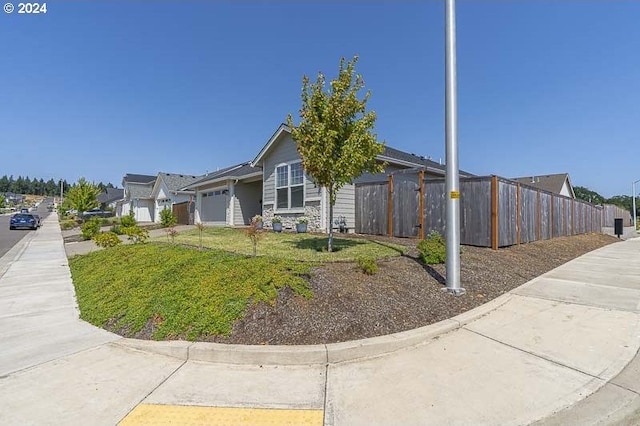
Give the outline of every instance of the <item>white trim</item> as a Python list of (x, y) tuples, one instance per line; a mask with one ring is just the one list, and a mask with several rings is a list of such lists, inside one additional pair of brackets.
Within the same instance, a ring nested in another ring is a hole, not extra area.
[(253, 161), (249, 162), (252, 167), (256, 167), (258, 163), (262, 160), (271, 147), (280, 136), (284, 132), (291, 134), (291, 129), (286, 125), (282, 123), (279, 127), (269, 140), (261, 150)]
[(321, 195), (316, 197), (310, 197), (305, 199), (305, 202), (310, 202), (321, 201), (322, 199)]
[(328, 231), (327, 224), (327, 215), (328, 217), (327, 210), (328, 212), (327, 205), (327, 194), (326, 187), (322, 185), (321, 190), (321, 223), (320, 228), (326, 232)]
[(274, 214), (292, 214), (303, 213), (303, 215), (306, 211), (304, 207), (300, 208), (284, 209), (276, 210), (278, 209), (274, 209)]
[(235, 198), (236, 200), (235, 191), (235, 185), (233, 181), (228, 181), (229, 208), (228, 223), (231, 227), (235, 225), (234, 218), (235, 220)]

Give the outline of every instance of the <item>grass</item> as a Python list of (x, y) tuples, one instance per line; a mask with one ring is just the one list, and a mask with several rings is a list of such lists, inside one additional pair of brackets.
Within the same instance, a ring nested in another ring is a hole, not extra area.
[(126, 329), (128, 335), (133, 335), (146, 327), (152, 326), (154, 339), (184, 338), (190, 340), (198, 340), (214, 335), (229, 335), (235, 321), (243, 316), (246, 308), (252, 302), (274, 303), (279, 288), (289, 286), (295, 293), (308, 297), (312, 294), (304, 275), (308, 274), (311, 264), (269, 257), (250, 258), (217, 250), (206, 251), (166, 244), (141, 244), (113, 247), (70, 259), (70, 265), (82, 319), (101, 327), (108, 326), (112, 329)]
[[(390, 244), (378, 244), (374, 242), (362, 239), (334, 237), (334, 252), (330, 253), (326, 251), (328, 236), (303, 233), (277, 233), (266, 231), (257, 246), (257, 255), (290, 260), (323, 262), (338, 261), (352, 261), (359, 257), (364, 256), (372, 257), (376, 259), (397, 256), (403, 253), (406, 248), (402, 246)], [(216, 227), (208, 227), (203, 232), (203, 246), (208, 248), (227, 251), (245, 255), (252, 255), (252, 245), (250, 239), (239, 229)], [(199, 230), (183, 231), (175, 237), (175, 243), (199, 246)], [(158, 236), (157, 241), (164, 240)]]

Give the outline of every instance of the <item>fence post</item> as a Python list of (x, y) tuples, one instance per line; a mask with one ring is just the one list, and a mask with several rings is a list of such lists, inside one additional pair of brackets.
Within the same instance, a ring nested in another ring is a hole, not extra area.
[(552, 193), (551, 196), (550, 206), (551, 212), (551, 232), (550, 239), (553, 239), (554, 237), (554, 227), (555, 229), (554, 222), (555, 218), (554, 217), (554, 201), (555, 197)]
[(541, 202), (540, 191), (538, 188), (537, 193), (537, 203), (538, 207), (537, 216), (537, 236), (538, 236), (537, 240), (540, 241), (541, 239)]
[(498, 207), (499, 209), (498, 196), (498, 181), (497, 176), (492, 176), (491, 185), (491, 222), (492, 236), (491, 241), (493, 251), (498, 249), (499, 226)]
[(393, 175), (389, 174), (388, 193), (388, 231), (389, 237), (393, 237)]
[(516, 201), (516, 221), (517, 241), (517, 245), (521, 244), (521, 216), (520, 201), (521, 189), (519, 181), (517, 184)]
[(425, 232), (424, 231), (424, 196), (425, 198), (424, 189), (425, 188), (424, 181), (425, 175), (424, 170), (420, 170), (418, 178), (419, 178), (419, 223), (420, 227), (419, 232), (419, 238), (424, 239)]

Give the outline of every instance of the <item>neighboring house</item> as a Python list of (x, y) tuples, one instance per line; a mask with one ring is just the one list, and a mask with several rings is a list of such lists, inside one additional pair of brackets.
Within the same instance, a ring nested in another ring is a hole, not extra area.
[(523, 184), (546, 191), (556, 194), (563, 195), (571, 198), (575, 198), (575, 194), (568, 175), (566, 172), (561, 174), (520, 177), (511, 179), (517, 182)]
[[(319, 187), (303, 170), (296, 143), (292, 138), (290, 128), (283, 123), (273, 135), (251, 163), (252, 167), (262, 167), (262, 213), (265, 224), (269, 226), (274, 215), (280, 216), (284, 227), (292, 229), (298, 217), (305, 216), (309, 219), (309, 228), (317, 230), (328, 231), (329, 203), (328, 191), (323, 187)], [(445, 175), (446, 167), (433, 161), (386, 146), (383, 154), (377, 157), (378, 161), (386, 163), (384, 172), (377, 175), (366, 173), (355, 179), (352, 184), (345, 185), (338, 191), (334, 208), (334, 218), (333, 229), (338, 228), (341, 221), (351, 233), (355, 226), (355, 184), (386, 179), (388, 174), (402, 169), (422, 169), (428, 176), (441, 177)], [(460, 176), (470, 176), (470, 174), (460, 170)]]
[(183, 188), (197, 181), (201, 176), (186, 175), (160, 172), (155, 179), (151, 192), (151, 198), (153, 201), (153, 212), (152, 217), (154, 222), (160, 222), (160, 212), (165, 208), (172, 209), (173, 204), (194, 201), (195, 190), (183, 190)]
[(116, 215), (120, 217), (127, 215), (132, 211), (137, 222), (152, 222), (154, 217), (154, 210), (155, 202), (152, 196), (153, 187), (156, 180), (156, 176), (133, 174), (126, 174), (123, 179), (122, 183), (124, 190), (124, 199), (117, 203), (116, 211)]
[(124, 200), (124, 189), (116, 188), (112, 188), (108, 187), (96, 197), (99, 204), (100, 202), (100, 208), (104, 210), (109, 209), (115, 210), (118, 202)]
[(206, 175), (182, 189), (196, 191), (195, 221), (209, 224), (235, 226), (246, 225), (250, 223), (253, 216), (262, 213), (262, 170), (251, 166), (249, 162), (244, 162)]

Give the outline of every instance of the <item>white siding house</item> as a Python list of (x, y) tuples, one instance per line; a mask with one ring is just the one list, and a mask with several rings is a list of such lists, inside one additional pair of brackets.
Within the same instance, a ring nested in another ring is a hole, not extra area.
[(185, 202), (194, 201), (195, 191), (182, 189), (201, 178), (201, 176), (187, 175), (171, 173), (166, 173), (160, 172), (155, 181), (151, 194), (154, 204), (153, 208), (154, 212), (154, 216), (153, 221), (157, 223), (161, 221), (160, 212), (166, 208), (171, 209), (174, 204)]
[(132, 212), (137, 222), (152, 222), (154, 217), (155, 205), (154, 201), (151, 195), (156, 176), (133, 174), (126, 174), (123, 179), (122, 183), (124, 190), (124, 199), (117, 203), (116, 214), (120, 217), (127, 215)]

